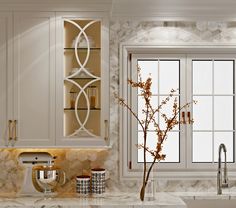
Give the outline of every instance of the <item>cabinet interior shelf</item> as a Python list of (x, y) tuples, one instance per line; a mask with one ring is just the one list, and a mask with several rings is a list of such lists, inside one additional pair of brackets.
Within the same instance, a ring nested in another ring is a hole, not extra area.
[(93, 80), (97, 78), (89, 77), (77, 77), (75, 78), (70, 78), (68, 79), (75, 80)]
[[(90, 50), (99, 50), (102, 48), (98, 47), (94, 47), (90, 48)], [(75, 48), (67, 47), (65, 48), (63, 49), (65, 50), (75, 50)], [(77, 50), (81, 50), (86, 51), (89, 49), (87, 48), (77, 48)]]
[[(75, 110), (75, 108), (64, 108), (64, 110), (68, 111)], [(90, 108), (90, 110), (98, 110), (98, 111), (102, 109), (100, 108)], [(77, 108), (77, 110), (82, 110), (80, 111), (85, 110), (89, 110), (86, 108)]]

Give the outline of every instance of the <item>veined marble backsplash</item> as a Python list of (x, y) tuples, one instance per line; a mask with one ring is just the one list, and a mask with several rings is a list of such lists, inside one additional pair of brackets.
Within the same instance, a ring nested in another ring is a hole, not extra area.
[[(127, 181), (120, 181), (119, 176), (119, 122), (118, 105), (115, 101), (114, 97), (114, 93), (118, 93), (119, 83), (119, 45), (124, 42), (133, 43), (153, 44), (162, 43), (166, 44), (179, 43), (207, 44), (208, 43), (236, 43), (236, 22), (174, 22), (152, 21), (138, 21), (112, 20), (110, 23), (110, 135), (112, 148), (108, 150), (62, 149), (38, 149), (38, 151), (47, 151), (53, 155), (58, 157), (55, 164), (58, 165), (66, 172), (67, 178), (67, 182), (59, 192), (75, 192), (75, 181), (74, 179), (77, 175), (89, 173), (90, 169), (94, 167), (102, 167), (106, 169), (107, 179), (106, 183), (108, 191), (137, 192), (140, 187), (138, 182), (134, 180)], [(18, 163), (17, 158), (19, 153), (27, 150), (23, 149), (0, 149), (0, 193), (16, 193), (20, 188), (23, 182), (24, 168)], [(172, 180), (157, 180), (157, 191), (215, 191), (216, 181), (206, 180), (188, 180), (184, 181)], [(232, 186), (236, 182), (231, 182)]]
[[(90, 174), (90, 170), (93, 168), (102, 167), (106, 169), (107, 177), (109, 179), (109, 171), (114, 167), (109, 164), (108, 160), (109, 152), (106, 150), (100, 149), (88, 150), (84, 149), (80, 150), (72, 149), (5, 149), (7, 150), (1, 149), (0, 154), (0, 193), (10, 193), (14, 194), (20, 189), (24, 179), (25, 167), (19, 163), (17, 158), (20, 153), (24, 151), (25, 152), (49, 152), (52, 156), (56, 156), (55, 165), (61, 167), (66, 173), (66, 184), (62, 188), (57, 191), (64, 192), (68, 193), (75, 192), (75, 180), (76, 176), (83, 174)], [(115, 164), (115, 161), (112, 163)]]

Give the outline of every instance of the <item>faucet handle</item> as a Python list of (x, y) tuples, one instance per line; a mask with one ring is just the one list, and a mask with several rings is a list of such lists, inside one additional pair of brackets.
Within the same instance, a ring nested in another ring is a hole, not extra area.
[(228, 178), (226, 174), (226, 177), (223, 179), (222, 184), (222, 188), (228, 188), (229, 187)]
[(229, 187), (228, 182), (222, 182), (222, 188), (228, 188)]

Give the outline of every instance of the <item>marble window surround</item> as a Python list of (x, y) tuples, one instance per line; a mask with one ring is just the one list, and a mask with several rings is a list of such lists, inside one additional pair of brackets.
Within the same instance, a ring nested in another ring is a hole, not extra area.
[[(66, 171), (67, 177), (67, 182), (63, 188), (59, 192), (75, 192), (75, 176), (82, 173), (88, 173), (91, 168), (99, 166), (106, 168), (107, 172), (107, 190), (115, 192), (121, 191), (124, 192), (136, 192), (140, 189), (139, 182), (133, 180), (119, 181), (119, 133), (118, 105), (115, 101), (113, 95), (118, 92), (119, 84), (119, 45), (124, 42), (135, 43), (151, 43), (162, 42), (163, 44), (180, 43), (198, 44), (217, 43), (236, 43), (236, 22), (174, 22), (152, 21), (143, 21), (117, 20), (110, 20), (110, 121), (110, 135), (112, 148), (108, 150), (86, 150), (64, 149), (40, 149), (40, 151), (47, 151), (58, 156), (56, 164), (60, 166)], [(0, 149), (0, 193), (4, 193), (15, 194), (20, 188), (23, 180), (24, 168), (17, 162), (17, 155), (25, 149)], [(163, 180), (157, 181), (157, 191), (176, 192), (188, 192), (192, 191), (196, 192), (206, 192), (215, 191), (216, 184), (216, 180)], [(231, 181), (231, 191), (235, 190), (234, 186), (236, 185), (236, 181)]]

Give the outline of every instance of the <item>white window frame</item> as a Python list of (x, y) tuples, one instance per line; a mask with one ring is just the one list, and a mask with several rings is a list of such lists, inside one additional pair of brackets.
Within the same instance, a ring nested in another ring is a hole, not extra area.
[[(234, 60), (234, 63), (236, 63), (236, 54), (212, 54), (206, 53), (208, 54), (192, 54), (187, 56), (187, 66), (191, 66), (192, 60), (200, 59), (198, 60), (212, 60), (216, 59), (225, 60)], [(187, 168), (190, 169), (201, 169), (216, 170), (217, 168), (217, 163), (192, 163), (192, 157), (191, 160), (190, 160), (187, 161)], [(187, 68), (188, 77), (190, 78), (190, 82), (188, 86), (191, 86), (191, 87), (187, 88), (187, 100), (189, 103), (192, 99), (192, 82), (193, 77), (191, 68)], [(227, 166), (230, 170), (236, 170), (234, 166), (236, 165), (236, 157), (235, 155), (236, 147), (234, 143), (234, 163), (228, 163)], [(190, 139), (187, 148), (188, 152), (187, 153), (188, 156), (192, 155), (192, 139)], [(192, 138), (192, 132), (191, 128), (187, 128), (187, 136), (188, 138)], [(236, 80), (235, 73), (234, 71), (234, 80)], [(193, 115), (192, 108), (191, 110), (191, 115)], [(235, 122), (234, 125), (234, 130), (235, 128), (236, 130)], [(212, 154), (214, 155), (214, 148)], [(235, 117), (236, 113), (234, 116), (234, 120), (235, 118)], [(224, 132), (223, 130), (219, 132)], [(236, 106), (233, 107), (236, 108)], [(235, 132), (235, 130), (234, 131), (231, 132)], [(234, 95), (236, 94), (231, 94)], [(228, 132), (230, 131), (225, 131)]]
[[(130, 53), (131, 54), (139, 58), (139, 54), (160, 54), (164, 57), (181, 57), (185, 54), (186, 63), (182, 63), (188, 65), (194, 53), (194, 60), (198, 57), (206, 58), (208, 54), (213, 54), (214, 58), (218, 57), (222, 58), (224, 54), (226, 58), (236, 60), (236, 45), (223, 44), (219, 45), (208, 44), (203, 46), (199, 45), (194, 46), (192, 45), (151, 45), (136, 45), (124, 43), (120, 45), (120, 83), (119, 96), (125, 99), (131, 105), (131, 99), (127, 99), (132, 95), (127, 88), (127, 79), (131, 77), (130, 70), (127, 70), (135, 63), (131, 63)], [(213, 164), (211, 168), (206, 164), (195, 164), (191, 163), (192, 155), (189, 160), (183, 160), (183, 157), (187, 158), (191, 155), (192, 141), (187, 139), (186, 138), (191, 138), (191, 129), (185, 126), (181, 130), (181, 134), (186, 134), (184, 142), (182, 138), (181, 145), (185, 145), (185, 150), (180, 155), (180, 159), (184, 162), (176, 164), (159, 164), (155, 165), (154, 176), (160, 179), (209, 179), (216, 178), (216, 170), (217, 164)], [(130, 153), (131, 139), (129, 139), (131, 128), (127, 128), (131, 122), (127, 109), (120, 106), (119, 110), (120, 114), (120, 179), (138, 179), (142, 174), (142, 170), (134, 162), (130, 163), (132, 157)], [(180, 79), (184, 79), (184, 83), (180, 82), (182, 87), (191, 86), (191, 80), (187, 79), (187, 77), (191, 77), (191, 70), (187, 69), (186, 71), (181, 71)], [(236, 161), (232, 164), (228, 164), (229, 170), (229, 175), (230, 179), (236, 179), (235, 167)], [(188, 88), (185, 97), (181, 96), (181, 104), (191, 101), (191, 95), (192, 89)]]
[[(137, 80), (137, 63), (138, 59), (148, 59), (152, 60), (156, 59), (167, 60), (179, 60), (180, 62), (180, 70), (185, 68), (185, 58), (184, 54), (132, 54), (131, 64), (130, 68), (132, 68), (130, 71), (130, 75), (132, 80)], [(130, 157), (130, 159), (132, 162), (132, 169), (137, 171), (142, 168), (142, 163), (138, 164), (137, 157), (137, 148), (136, 146), (137, 142), (136, 138), (138, 138), (138, 132), (134, 129), (136, 129), (138, 124), (135, 118), (133, 117), (132, 116), (131, 123), (131, 128), (130, 128), (132, 132), (130, 132), (132, 136), (131, 141), (130, 148), (132, 149)], [(182, 146), (185, 146), (186, 141), (182, 140), (181, 140), (179, 156), (180, 162), (178, 163), (159, 163), (157, 167), (165, 169), (180, 168), (184, 168), (185, 164), (183, 163), (185, 156), (185, 149), (181, 149)], [(180, 91), (182, 90), (181, 89), (185, 89), (185, 71), (182, 70), (180, 73), (179, 81), (180, 86)], [(131, 88), (131, 100), (135, 100), (137, 96), (137, 89), (135, 88)], [(182, 135), (180, 137), (184, 138), (184, 135), (186, 131), (186, 126), (184, 125), (180, 125), (179, 133)], [(186, 101), (186, 97), (185, 96), (181, 96), (181, 91), (180, 94), (178, 93), (175, 95), (180, 96), (180, 105), (182, 105), (187, 102)], [(135, 103), (132, 103), (132, 109), (136, 112), (138, 107), (137, 102), (133, 102)], [(162, 94), (161, 96), (167, 97), (169, 95), (167, 94)]]

